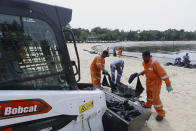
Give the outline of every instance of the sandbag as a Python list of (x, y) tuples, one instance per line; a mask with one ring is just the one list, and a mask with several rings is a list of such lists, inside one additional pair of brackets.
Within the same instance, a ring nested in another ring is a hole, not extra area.
[(105, 86), (111, 87), (110, 86), (107, 80), (106, 76), (105, 74), (102, 81), (102, 85)]
[(118, 94), (121, 96), (129, 98), (132, 97), (139, 97), (140, 96), (144, 89), (142, 85), (139, 77), (138, 76), (137, 81), (136, 88), (134, 89), (130, 88), (126, 85), (122, 83), (120, 85), (119, 83), (117, 87), (118, 91)]
[(128, 83), (131, 84), (133, 80), (137, 77), (137, 73), (135, 73), (131, 75), (130, 76), (128, 80)]
[[(111, 78), (109, 74), (107, 74), (109, 80), (109, 84), (107, 79), (105, 74), (102, 81), (102, 85), (105, 86), (111, 87), (112, 92), (117, 95), (128, 98), (134, 98), (140, 96), (144, 89), (142, 85), (139, 77), (138, 76), (136, 87), (136, 89), (129, 88), (128, 86), (122, 83), (120, 83), (114, 84), (111, 80)], [(134, 74), (130, 76), (131, 78), (131, 82), (137, 77), (137, 73)]]
[(130, 88), (126, 85), (122, 83), (121, 83), (116, 86), (117, 90), (114, 92), (113, 93), (122, 97), (130, 98), (131, 97), (135, 97), (135, 90), (131, 88)]
[(136, 98), (138, 96), (140, 96), (144, 89), (142, 85), (139, 77), (138, 76), (136, 87), (135, 94)]

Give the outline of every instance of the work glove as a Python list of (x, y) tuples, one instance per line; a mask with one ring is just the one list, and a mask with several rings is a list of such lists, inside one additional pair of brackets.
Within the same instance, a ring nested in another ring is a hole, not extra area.
[(139, 77), (141, 74), (142, 73), (137, 73), (137, 77)]
[(168, 86), (167, 89), (168, 92), (172, 91), (174, 89), (170, 86)]
[(103, 71), (103, 74), (108, 74), (108, 72), (105, 68)]

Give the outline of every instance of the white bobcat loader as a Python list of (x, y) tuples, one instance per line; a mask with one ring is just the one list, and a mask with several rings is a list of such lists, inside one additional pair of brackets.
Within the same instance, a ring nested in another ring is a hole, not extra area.
[[(86, 83), (79, 83), (80, 79), (80, 62), (75, 41), (74, 43), (75, 51), (78, 59), (77, 62), (70, 60), (68, 49), (66, 43), (65, 31), (71, 33), (74, 41), (74, 34), (69, 30), (65, 30), (66, 25), (71, 21), (72, 11), (71, 9), (64, 8), (26, 0), (0, 0), (0, 131), (85, 131), (125, 131), (139, 129), (149, 117), (150, 113), (143, 108), (140, 103), (124, 98), (103, 90), (89, 90), (93, 85)], [(77, 70), (75, 73), (73, 69)], [(75, 76), (78, 76), (76, 80)]]

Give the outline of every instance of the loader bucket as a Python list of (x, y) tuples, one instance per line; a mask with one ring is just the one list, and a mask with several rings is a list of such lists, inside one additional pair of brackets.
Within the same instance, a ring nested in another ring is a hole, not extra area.
[(102, 120), (103, 122), (104, 131), (139, 131), (144, 127), (146, 120), (148, 120), (151, 114), (151, 111), (148, 110), (141, 106), (141, 104), (137, 101), (138, 102), (134, 102), (130, 100), (123, 97), (121, 97), (117, 95), (103, 90), (105, 93), (106, 99), (107, 109), (104, 115)]
[(150, 119), (151, 113), (150, 111), (147, 112), (139, 116), (133, 120), (132, 121), (129, 126), (129, 127), (128, 131), (140, 131), (145, 124), (147, 119), (148, 121), (149, 117)]
[(105, 113), (103, 117), (103, 123), (104, 131), (140, 131), (144, 126), (146, 122), (146, 120), (148, 120), (151, 115), (151, 112), (149, 111), (143, 114), (142, 114), (135, 118), (130, 121), (132, 122), (129, 122), (125, 120), (119, 116), (115, 113), (108, 109)]

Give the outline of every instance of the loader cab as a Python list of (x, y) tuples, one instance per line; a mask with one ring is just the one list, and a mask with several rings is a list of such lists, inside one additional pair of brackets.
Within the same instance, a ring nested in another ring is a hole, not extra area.
[[(80, 78), (79, 76), (77, 81), (74, 76), (79, 74), (79, 56), (77, 61), (78, 65), (77, 67), (75, 61), (71, 61), (66, 44), (66, 39), (63, 33), (64, 33), (66, 25), (71, 21), (72, 10), (65, 8), (58, 7), (39, 3), (31, 1), (11, 0), (1, 0), (0, 3), (0, 73), (0, 90), (68, 90), (77, 89), (77, 82)], [(78, 56), (76, 45), (75, 46), (76, 55)], [(73, 65), (75, 68), (75, 72), (74, 74)]]

